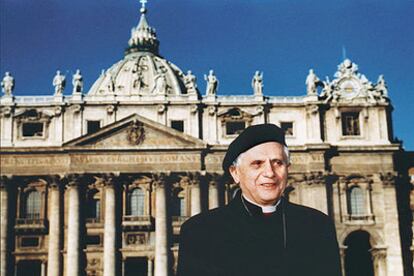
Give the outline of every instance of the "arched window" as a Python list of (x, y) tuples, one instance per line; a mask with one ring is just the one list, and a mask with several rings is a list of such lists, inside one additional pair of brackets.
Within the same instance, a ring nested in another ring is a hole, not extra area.
[(87, 196), (86, 213), (86, 217), (88, 220), (99, 221), (100, 219), (100, 194), (98, 190), (94, 189), (88, 192)]
[(24, 217), (30, 219), (36, 219), (40, 218), (41, 208), (41, 197), (40, 192), (36, 191), (31, 191), (27, 194), (26, 198), (25, 207)]
[(135, 216), (144, 216), (145, 198), (145, 193), (142, 189), (138, 188), (134, 188), (129, 194), (129, 198), (128, 203), (129, 201), (128, 210), (128, 215)]
[(364, 193), (362, 189), (358, 186), (353, 186), (349, 191), (349, 198), (348, 211), (350, 215), (354, 216), (365, 215), (365, 206)]

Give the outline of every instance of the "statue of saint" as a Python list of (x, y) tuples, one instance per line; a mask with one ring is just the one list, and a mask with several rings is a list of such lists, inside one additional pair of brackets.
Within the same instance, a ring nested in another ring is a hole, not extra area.
[(65, 76), (61, 74), (61, 73), (58, 69), (52, 83), (55, 88), (55, 95), (62, 95), (66, 84)]
[(188, 94), (195, 93), (197, 88), (196, 79), (195, 75), (192, 74), (192, 71), (189, 70), (187, 73), (187, 75), (184, 75), (184, 82), (186, 89), (187, 87), (187, 92)]
[(165, 73), (160, 69), (159, 70), (158, 68), (157, 73), (154, 77), (154, 85), (153, 92), (155, 92), (157, 94), (165, 94), (167, 90), (167, 85)]
[(206, 94), (207, 96), (211, 95), (215, 95), (217, 90), (218, 84), (218, 80), (214, 74), (214, 71), (210, 69), (208, 77), (207, 75), (204, 75), (204, 79), (205, 79), (207, 83), (206, 90)]
[(320, 81), (318, 77), (315, 74), (313, 70), (314, 69), (310, 69), (307, 77), (305, 83), (306, 83), (307, 91), (307, 95), (317, 95), (317, 85), (318, 85)]
[(79, 69), (78, 68), (73, 76), (72, 82), (73, 88), (73, 93), (81, 93), (83, 90), (83, 77)]
[(9, 72), (5, 72), (5, 75), (1, 83), (1, 86), (3, 91), (6, 96), (11, 96), (14, 88), (14, 79)]
[(376, 88), (379, 92), (380, 90), (381, 95), (385, 97), (388, 97), (388, 91), (387, 86), (385, 82), (384, 77), (383, 75), (380, 75), (377, 81)]
[(262, 96), (263, 94), (263, 72), (256, 71), (254, 76), (253, 77), (252, 82), (252, 86), (254, 93), (254, 95)]

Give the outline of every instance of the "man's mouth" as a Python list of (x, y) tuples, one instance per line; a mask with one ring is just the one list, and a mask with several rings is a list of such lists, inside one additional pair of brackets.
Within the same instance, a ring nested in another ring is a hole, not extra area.
[(259, 185), (261, 186), (266, 187), (270, 187), (268, 188), (276, 186), (276, 183), (263, 183), (261, 184)]

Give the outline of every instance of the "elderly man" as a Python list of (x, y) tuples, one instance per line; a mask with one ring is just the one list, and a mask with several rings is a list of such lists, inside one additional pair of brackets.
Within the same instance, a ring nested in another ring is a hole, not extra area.
[(227, 206), (194, 216), (182, 225), (180, 241), (178, 271), (178, 276), (244, 276), (276, 275), (291, 276), (334, 276), (341, 275), (338, 246), (333, 222), (328, 216), (314, 209), (290, 203), (282, 196), (287, 184), (288, 172), (290, 166), (289, 155), (283, 131), (274, 124), (264, 124), (247, 127), (230, 145), (223, 161), (223, 170), (230, 174), (241, 189)]

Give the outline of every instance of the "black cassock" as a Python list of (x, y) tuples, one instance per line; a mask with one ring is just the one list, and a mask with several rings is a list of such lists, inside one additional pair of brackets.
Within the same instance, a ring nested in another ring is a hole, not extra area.
[(243, 200), (240, 193), (227, 206), (219, 208), (194, 216), (184, 223), (181, 228), (178, 267), (178, 276), (259, 276), (263, 275), (308, 276), (341, 276), (339, 253), (334, 224), (328, 216), (314, 209), (290, 203), (283, 198), (276, 211), (269, 217), (263, 217), (260, 208)]

